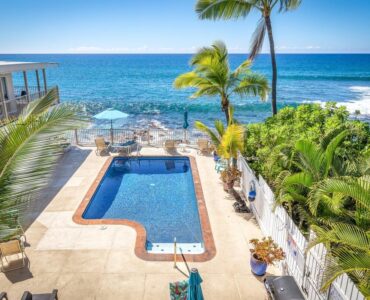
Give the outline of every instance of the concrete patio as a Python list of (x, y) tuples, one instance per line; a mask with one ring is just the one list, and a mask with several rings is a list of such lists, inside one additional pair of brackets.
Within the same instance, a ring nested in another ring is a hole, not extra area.
[[(173, 268), (173, 262), (150, 262), (139, 259), (134, 253), (136, 233), (132, 227), (113, 225), (77, 225), (72, 220), (73, 215), (107, 158), (96, 156), (93, 148), (75, 148), (63, 156), (48, 187), (40, 195), (39, 199), (30, 205), (24, 221), (28, 228), (26, 232), (27, 240), (26, 252), (29, 262), (29, 267), (23, 269), (0, 274), (0, 291), (6, 291), (10, 299), (20, 299), (25, 289), (36, 293), (49, 292), (54, 288), (58, 288), (60, 299), (169, 299), (169, 282), (184, 279), (183, 275)], [(191, 263), (190, 267), (197, 267), (203, 279), (202, 285), (205, 299), (266, 299), (266, 295), (261, 278), (252, 275), (249, 264), (249, 239), (261, 237), (261, 233), (252, 216), (248, 214), (236, 214), (232, 207), (233, 200), (223, 189), (211, 157), (197, 155), (192, 149), (191, 153), (196, 159), (217, 252), (216, 256), (211, 261), (200, 263)], [(165, 154), (161, 148), (145, 148), (141, 150), (142, 155), (157, 154)], [(272, 273), (279, 272), (275, 267), (269, 267), (268, 271)], [(185, 266), (180, 264), (181, 269), (185, 270)]]

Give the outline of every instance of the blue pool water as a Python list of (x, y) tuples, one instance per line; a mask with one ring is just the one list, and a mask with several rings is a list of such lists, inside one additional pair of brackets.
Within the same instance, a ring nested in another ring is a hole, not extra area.
[(197, 245), (203, 243), (200, 221), (190, 162), (187, 157), (142, 157), (138, 158), (115, 158), (106, 173), (83, 215), (83, 219), (126, 219), (138, 222), (145, 227), (147, 234), (147, 248), (152, 249), (153, 245), (173, 243), (175, 236), (178, 243)]

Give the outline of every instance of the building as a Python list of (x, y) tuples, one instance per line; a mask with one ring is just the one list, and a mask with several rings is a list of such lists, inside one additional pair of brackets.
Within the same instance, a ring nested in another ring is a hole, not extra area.
[[(56, 86), (49, 87), (47, 83), (46, 72), (46, 68), (57, 67), (57, 63), (23, 62), (0, 61), (0, 120), (2, 119), (16, 117), (20, 114), (22, 110), (29, 102), (44, 96), (47, 92), (53, 88), (59, 88)], [(28, 76), (31, 72), (35, 72), (36, 82), (36, 86), (30, 86), (29, 83)], [(13, 84), (14, 76), (19, 76), (20, 74), (23, 78), (23, 85), (18, 86)], [(59, 92), (58, 94), (58, 103), (59, 101)]]

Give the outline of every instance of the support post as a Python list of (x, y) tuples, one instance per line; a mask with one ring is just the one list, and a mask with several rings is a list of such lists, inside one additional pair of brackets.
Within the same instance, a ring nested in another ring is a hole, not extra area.
[(43, 79), (44, 87), (44, 91), (46, 95), (47, 92), (47, 86), (46, 73), (45, 69), (42, 69)]
[(4, 110), (5, 118), (8, 119), (8, 115), (7, 106), (5, 98), (3, 91), (2, 79), (1, 81), (0, 79), (0, 99), (3, 105)]
[(27, 72), (25, 71), (23, 71), (24, 83), (26, 91), (26, 96), (27, 102), (30, 102), (29, 88), (28, 85)]
[(174, 268), (176, 268), (177, 252), (176, 254), (177, 250), (177, 246), (176, 237), (174, 239)]
[(41, 98), (41, 92), (40, 81), (39, 74), (38, 70), (35, 70), (36, 75), (37, 87), (39, 98)]
[(78, 137), (78, 133), (77, 129), (74, 129), (74, 132), (76, 144), (77, 146), (79, 143)]
[(147, 135), (147, 139), (149, 139), (147, 141), (149, 147), (150, 144), (150, 127), (148, 127)]
[(111, 127), (110, 132), (110, 136), (111, 144), (113, 144), (114, 138), (113, 130)]

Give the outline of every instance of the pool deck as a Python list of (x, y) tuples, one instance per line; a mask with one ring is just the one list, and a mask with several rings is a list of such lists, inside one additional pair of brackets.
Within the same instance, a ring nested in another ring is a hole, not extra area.
[[(97, 157), (93, 148), (76, 148), (65, 154), (62, 158), (48, 186), (41, 194), (38, 200), (31, 204), (24, 222), (29, 226), (26, 232), (27, 240), (26, 252), (29, 262), (29, 267), (18, 270), (0, 274), (0, 291), (6, 291), (10, 299), (20, 299), (25, 289), (35, 293), (50, 292), (54, 287), (59, 290), (59, 299), (146, 299), (169, 299), (169, 282), (186, 279), (183, 275), (173, 267), (173, 262), (155, 261), (144, 261), (135, 255), (136, 232), (132, 227), (120, 225), (81, 225), (73, 222), (72, 217), (109, 156)], [(250, 254), (248, 241), (253, 238), (260, 238), (262, 234), (251, 214), (236, 214), (232, 207), (233, 200), (223, 189), (211, 157), (197, 155), (193, 149), (185, 155), (193, 155), (196, 160), (216, 248), (216, 256), (208, 262), (190, 262), (189, 266), (198, 268), (203, 280), (202, 285), (205, 299), (267, 299), (261, 278), (257, 278), (251, 273), (249, 263)], [(165, 155), (164, 150), (157, 148), (142, 148), (141, 155)], [(268, 271), (273, 274), (278, 274), (276, 267), (269, 267)], [(185, 266), (180, 262), (179, 267), (185, 271)], [(184, 154), (180, 150), (177, 155)]]

